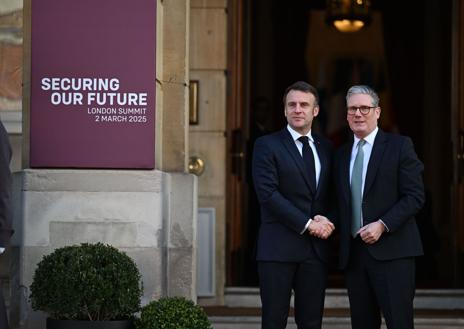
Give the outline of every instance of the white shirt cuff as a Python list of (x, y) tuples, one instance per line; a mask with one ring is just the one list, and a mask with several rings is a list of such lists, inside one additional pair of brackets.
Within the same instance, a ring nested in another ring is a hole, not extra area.
[(390, 231), (387, 225), (380, 219), (378, 220), (384, 225), (386, 232), (389, 232)]
[(2, 254), (5, 250), (5, 248), (0, 247), (0, 254)]
[(304, 228), (300, 233), (301, 235), (305, 233), (306, 229), (307, 231), (312, 220), (311, 217), (306, 224)]

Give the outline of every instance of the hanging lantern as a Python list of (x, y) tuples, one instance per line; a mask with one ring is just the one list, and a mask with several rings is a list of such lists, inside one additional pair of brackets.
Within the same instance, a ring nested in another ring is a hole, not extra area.
[(336, 27), (340, 32), (354, 32), (358, 31), (366, 25), (370, 23), (371, 18), (370, 13), (370, 0), (327, 0), (327, 14), (326, 19), (327, 23)]

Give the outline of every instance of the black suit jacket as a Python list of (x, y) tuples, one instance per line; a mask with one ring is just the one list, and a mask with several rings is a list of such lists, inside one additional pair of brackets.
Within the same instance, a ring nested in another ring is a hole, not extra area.
[(257, 250), (257, 261), (266, 261), (298, 262), (306, 259), (311, 253), (312, 247), (321, 260), (328, 261), (329, 255), (329, 248), (328, 241), (319, 239), (311, 236), (306, 232), (301, 234), (308, 220), (317, 214), (327, 214), (329, 203), (329, 197), (330, 171), (332, 159), (332, 147), (328, 141), (318, 136), (313, 134), (317, 151), (321, 164), (321, 171), (317, 190), (312, 189), (309, 182), (309, 175), (305, 172), (303, 160), (288, 130), (285, 128), (280, 131), (257, 139), (254, 147), (252, 169), (255, 188), (261, 207), (261, 224), (258, 235)]
[[(390, 232), (384, 232), (377, 242), (367, 247), (373, 257), (379, 260), (388, 260), (406, 257), (418, 256), (423, 254), (421, 241), (414, 216), (421, 208), (425, 200), (422, 178), (423, 165), (416, 155), (411, 139), (403, 136), (386, 133), (379, 129), (375, 139), (367, 170), (362, 202), (362, 209), (364, 225), (380, 219), (388, 226)], [(335, 158), (335, 183), (337, 187), (338, 203), (338, 225), (340, 233), (340, 267), (345, 269), (349, 258), (351, 238), (351, 206), (350, 179), (349, 167), (353, 140), (337, 150)]]
[(0, 247), (4, 247), (8, 246), (10, 238), (13, 232), (11, 225), (12, 215), (11, 195), (12, 185), (12, 179), (10, 169), (9, 167), (12, 153), (7, 133), (3, 125), (0, 122)]

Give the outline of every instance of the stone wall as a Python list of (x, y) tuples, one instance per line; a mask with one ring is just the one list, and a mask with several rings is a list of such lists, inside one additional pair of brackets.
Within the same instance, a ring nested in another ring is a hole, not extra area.
[[(12, 293), (10, 308), (10, 318), (13, 329), (44, 328), (44, 314), (31, 311), (28, 300), (29, 288), (36, 265), (44, 255), (61, 246), (75, 243), (100, 241), (114, 245), (134, 258), (143, 276), (144, 289), (143, 304), (163, 296), (184, 296), (196, 301), (196, 254), (197, 178), (185, 173), (187, 169), (189, 135), (188, 130), (189, 34), (190, 2), (185, 0), (152, 0), (157, 2), (157, 47), (156, 70), (156, 90), (155, 165), (158, 170), (148, 171), (124, 170), (68, 170), (28, 169), (29, 140), (30, 28), (30, 0), (1, 0), (0, 5), (0, 118), (5, 122), (14, 148), (13, 171), (18, 171), (15, 178), (15, 233), (12, 247), (0, 260), (0, 278), (8, 284), (4, 288)], [(8, 269), (12, 273), (8, 279)]]
[(16, 217), (12, 253), (11, 299), (10, 316), (12, 328), (33, 329), (45, 328), (45, 315), (40, 312), (32, 312), (28, 301), (29, 289), (37, 263), (47, 254), (59, 247), (87, 242), (91, 243), (102, 242), (112, 245), (125, 252), (135, 260), (142, 275), (144, 289), (143, 304), (163, 296), (183, 296), (196, 300), (195, 284), (196, 280), (196, 180), (195, 176), (186, 174), (169, 174), (157, 171), (55, 170), (26, 170), (16, 175)]
[(190, 79), (198, 81), (198, 124), (190, 125), (189, 142), (190, 155), (198, 157), (205, 162), (205, 170), (198, 180), (199, 207), (215, 208), (215, 239), (216, 243), (215, 254), (215, 297), (204, 297), (198, 300), (203, 305), (220, 305), (224, 303), (224, 295), (226, 263), (226, 154), (227, 150), (226, 139), (227, 47), (227, 0), (190, 0)]
[(21, 111), (21, 104), (22, 92), (21, 88), (22, 78), (22, 1), (16, 0), (3, 0), (0, 5), (0, 111)]

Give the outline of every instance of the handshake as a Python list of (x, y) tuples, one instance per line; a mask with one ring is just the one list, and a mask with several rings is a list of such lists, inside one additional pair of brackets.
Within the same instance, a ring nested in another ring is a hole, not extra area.
[(308, 228), (308, 230), (309, 234), (322, 239), (326, 239), (331, 235), (335, 228), (335, 227), (332, 222), (329, 221), (327, 217), (320, 215), (315, 215)]

